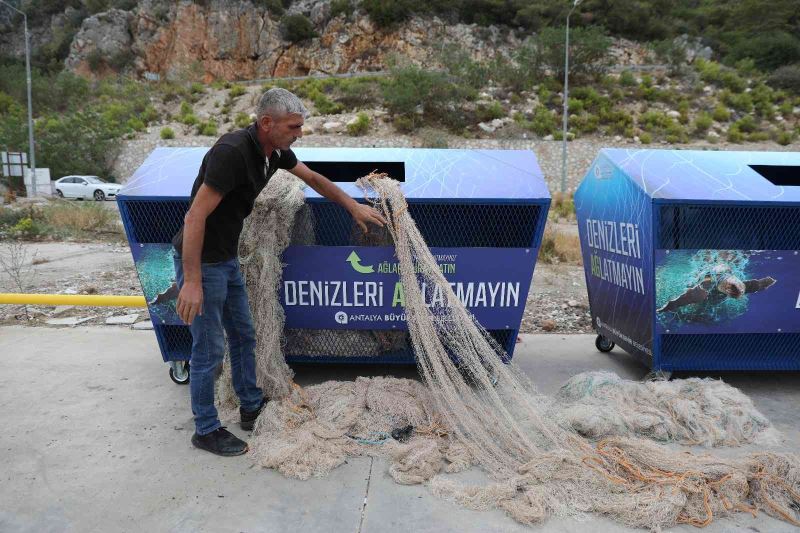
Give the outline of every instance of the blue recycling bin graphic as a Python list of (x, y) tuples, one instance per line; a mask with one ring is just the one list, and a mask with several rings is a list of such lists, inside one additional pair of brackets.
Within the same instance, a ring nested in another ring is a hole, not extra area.
[(599, 334), (598, 348), (605, 351), (615, 343), (653, 369), (665, 371), (774, 370), (800, 370), (800, 154), (788, 152), (744, 152), (604, 149), (599, 153), (576, 192), (575, 203), (593, 324)]
[[(376, 169), (401, 182), (410, 212), (455, 294), (512, 357), (550, 204), (550, 196), (534, 154), (530, 151), (342, 148), (296, 148), (295, 153), (307, 166), (332, 180), (357, 201), (364, 202), (363, 191), (352, 182)], [(282, 279), (278, 296), (285, 312), (285, 354), (288, 362), (415, 363), (405, 322), (404, 295), (393, 246), (383, 244), (365, 245), (348, 212), (307, 187), (305, 193), (314, 233), (284, 250)], [(188, 361), (191, 353), (191, 334), (175, 313), (173, 252), (170, 241), (181, 225), (189, 204), (191, 188), (207, 148), (156, 148), (135, 173), (117, 197), (120, 211), (164, 361)], [(442, 295), (433, 289), (424, 291), (430, 305), (436, 305)]]

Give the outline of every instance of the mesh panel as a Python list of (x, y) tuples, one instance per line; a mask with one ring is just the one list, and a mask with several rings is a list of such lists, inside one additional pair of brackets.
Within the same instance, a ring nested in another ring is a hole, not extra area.
[(136, 243), (169, 243), (183, 224), (184, 218), (189, 206), (189, 201), (136, 201), (120, 200), (119, 205), (120, 211), (131, 239)]
[(162, 354), (164, 361), (182, 360), (189, 360), (191, 355), (192, 339), (191, 333), (188, 326), (176, 325), (154, 325), (155, 332), (162, 350)]
[[(355, 333), (378, 339), (384, 348), (378, 348), (369, 356), (358, 355), (348, 356), (349, 339), (341, 334), (353, 333), (353, 330), (337, 331), (338, 335), (327, 336), (320, 340), (317, 330), (286, 329), (287, 341), (285, 348), (287, 361), (300, 363), (309, 362), (327, 363), (331, 362), (413, 364), (415, 361), (408, 340), (407, 331), (379, 330), (360, 330)], [(191, 355), (192, 339), (189, 326), (175, 325), (155, 325), (154, 329), (160, 345), (164, 361), (189, 360)], [(517, 335), (517, 330), (489, 330), (490, 335), (503, 346), (511, 359)], [(318, 340), (314, 350), (308, 350), (306, 346), (299, 347), (297, 343), (291, 341), (305, 335)], [(403, 338), (397, 343), (386, 335), (399, 335)]]
[(667, 370), (800, 370), (800, 334), (715, 334), (681, 335), (661, 335), (661, 345), (660, 368)]
[(755, 250), (783, 250), (800, 249), (800, 207), (713, 206), (685, 205), (665, 205), (660, 208), (660, 226), (658, 230), (659, 249), (732, 249)]
[[(299, 363), (313, 362), (328, 363), (332, 362), (355, 363), (361, 362), (380, 363), (415, 364), (412, 348), (408, 341), (408, 332), (391, 330), (330, 330), (336, 334), (328, 335), (322, 330), (287, 329), (285, 350), (287, 361)], [(488, 330), (489, 334), (507, 351), (509, 360), (512, 356), (517, 336), (517, 330)], [(370, 350), (364, 351), (365, 346), (354, 346), (353, 341), (363, 341)], [(313, 339), (313, 350), (303, 343), (303, 339)], [(401, 335), (400, 339), (391, 339), (386, 336)], [(383, 346), (372, 346), (376, 340)], [(372, 355), (362, 355), (367, 352)]]
[[(504, 247), (524, 248), (534, 246), (541, 206), (525, 204), (422, 204), (409, 204), (409, 211), (429, 246), (436, 247)], [(316, 244), (326, 246), (344, 246), (352, 244), (353, 221), (349, 214), (337, 204), (327, 203), (312, 203), (312, 213), (315, 230)]]

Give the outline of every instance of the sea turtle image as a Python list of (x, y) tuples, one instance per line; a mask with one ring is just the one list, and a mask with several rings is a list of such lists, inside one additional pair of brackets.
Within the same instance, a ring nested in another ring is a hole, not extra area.
[(656, 310), (660, 313), (676, 311), (685, 306), (693, 304), (705, 303), (715, 305), (728, 298), (738, 299), (745, 295), (765, 290), (775, 284), (776, 280), (769, 276), (759, 279), (742, 280), (734, 272), (733, 266), (739, 266), (746, 260), (747, 256), (740, 252), (733, 251), (708, 252), (704, 256), (704, 267), (699, 276), (693, 283), (689, 285), (684, 293), (675, 298), (670, 300), (662, 307)]
[(176, 299), (179, 293), (177, 282), (173, 282), (167, 289), (160, 293), (155, 297), (148, 301), (148, 305), (165, 304), (172, 300)]

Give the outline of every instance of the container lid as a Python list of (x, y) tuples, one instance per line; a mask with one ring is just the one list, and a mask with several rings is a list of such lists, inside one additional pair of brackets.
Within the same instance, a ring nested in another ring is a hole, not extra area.
[[(363, 198), (363, 192), (353, 183), (347, 183), (345, 179), (353, 180), (374, 169), (386, 169), (392, 177), (403, 180), (402, 190), (409, 200), (421, 201), (447, 199), (459, 199), (470, 202), (481, 201), (510, 202), (550, 198), (548, 189), (534, 153), (528, 150), (486, 150), (391, 148), (320, 148), (298, 147), (293, 149), (299, 160), (336, 182), (345, 192), (355, 198)], [(155, 149), (124, 186), (119, 196), (123, 198), (157, 197), (166, 198), (188, 198), (202, 160), (209, 148), (205, 147), (177, 148), (161, 147)], [(308, 187), (305, 195), (310, 201), (319, 200), (320, 195)], [(341, 174), (341, 180), (335, 176), (326, 174)]]
[(651, 197), (655, 199), (706, 201), (765, 202), (800, 202), (800, 152), (718, 151), (667, 150), (645, 149), (603, 149), (601, 153)]

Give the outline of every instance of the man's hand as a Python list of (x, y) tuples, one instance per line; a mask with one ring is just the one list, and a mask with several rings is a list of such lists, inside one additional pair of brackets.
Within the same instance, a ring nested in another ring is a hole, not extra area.
[(177, 312), (182, 321), (190, 326), (196, 315), (202, 315), (203, 301), (203, 294), (202, 283), (190, 282), (184, 284), (178, 296), (176, 307)]
[(361, 228), (364, 233), (368, 233), (368, 223), (377, 225), (382, 228), (387, 222), (377, 210), (367, 205), (358, 203), (327, 178), (318, 173), (311, 170), (308, 166), (299, 161), (294, 168), (288, 171), (301, 179), (308, 185), (318, 193), (348, 210), (355, 221)]
[(382, 228), (387, 222), (377, 209), (364, 204), (357, 203), (352, 207), (350, 212), (354, 220), (361, 228), (364, 233), (368, 233), (368, 228), (367, 223), (374, 224)]

